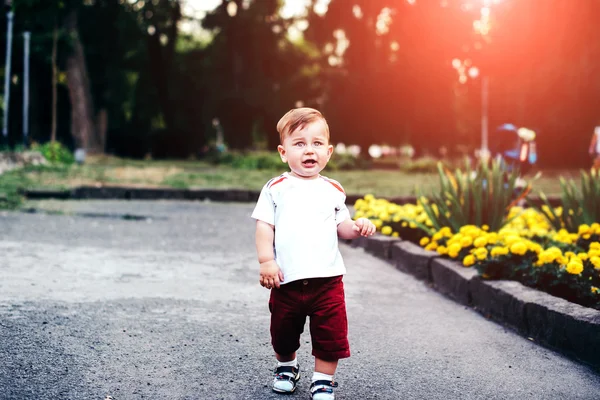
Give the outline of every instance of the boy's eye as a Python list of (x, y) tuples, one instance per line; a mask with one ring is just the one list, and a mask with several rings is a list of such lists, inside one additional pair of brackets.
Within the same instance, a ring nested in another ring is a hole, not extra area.
[(316, 142), (315, 141), (314, 146), (318, 146), (317, 147), (322, 145), (322, 142)]
[(297, 142), (295, 145), (295, 146), (302, 147), (304, 146), (304, 143), (302, 142)]

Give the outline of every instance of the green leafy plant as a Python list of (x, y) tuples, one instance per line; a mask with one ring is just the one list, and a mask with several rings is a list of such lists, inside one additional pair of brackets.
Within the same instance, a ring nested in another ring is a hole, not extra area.
[(327, 166), (327, 170), (337, 170), (335, 171), (344, 170), (346, 171), (351, 170), (365, 170), (371, 168), (371, 162), (364, 158), (360, 157), (356, 157), (350, 154), (340, 154), (334, 151)]
[[(23, 199), (20, 193), (20, 189), (27, 186), (29, 184), (29, 180), (26, 175), (20, 170), (16, 170), (7, 171), (1, 174), (0, 175), (0, 209), (15, 209), (21, 204)], [(25, 169), (32, 168), (34, 167), (25, 167)]]
[(32, 144), (32, 150), (39, 151), (50, 163), (71, 164), (75, 162), (74, 157), (72, 153), (68, 148), (57, 141), (53, 141), (42, 144)]
[[(437, 165), (440, 182), (440, 191), (427, 198), (419, 191), (419, 202), (431, 221), (434, 229), (438, 230), (444, 227), (450, 227), (453, 232), (458, 232), (461, 227), (467, 225), (474, 225), (480, 227), (487, 225), (491, 231), (496, 231), (516, 217), (508, 218), (508, 212), (513, 205), (526, 196), (530, 189), (529, 185), (521, 189), (516, 186), (518, 171), (506, 171), (501, 160), (492, 160), (490, 165), (486, 162), (479, 162), (476, 167), (472, 168), (470, 162), (466, 159), (464, 171), (458, 169), (453, 173), (444, 167), (441, 162)], [(427, 226), (420, 227), (427, 231)]]
[(559, 178), (561, 189), (561, 198), (562, 208), (557, 208), (553, 207), (545, 194), (541, 191), (539, 196), (543, 204), (530, 204), (544, 215), (556, 230), (565, 229), (571, 232), (577, 232), (580, 225), (589, 224), (600, 221), (600, 174), (593, 168), (591, 172), (581, 171), (581, 187), (578, 189), (573, 179), (566, 180), (563, 176)]

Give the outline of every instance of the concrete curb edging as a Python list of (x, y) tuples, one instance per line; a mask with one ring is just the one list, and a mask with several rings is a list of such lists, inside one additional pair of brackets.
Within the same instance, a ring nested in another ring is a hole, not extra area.
[[(36, 188), (20, 190), (21, 194), (29, 199), (60, 199), (65, 200), (69, 199), (76, 200), (112, 199), (131, 200), (205, 200), (229, 202), (256, 202), (261, 191), (241, 189), (209, 189), (205, 188), (191, 189), (181, 189), (165, 187), (152, 188), (146, 187), (102, 186), (81, 186), (65, 190)], [(389, 201), (397, 204), (416, 203), (417, 196), (385, 197)], [(350, 205), (365, 196), (353, 194), (347, 194), (346, 203)], [(560, 198), (556, 196), (548, 196), (549, 203), (556, 206), (561, 204)], [(529, 200), (536, 204), (543, 204), (540, 198), (532, 195)]]
[(225, 202), (257, 202), (260, 192), (240, 189), (239, 190), (225, 189), (186, 189), (164, 188), (148, 188), (118, 187), (102, 186), (98, 187), (90, 186), (82, 186), (76, 188), (64, 190), (30, 189), (21, 191), (21, 194), (30, 199), (53, 199), (90, 200), (94, 199), (99, 200), (113, 199), (122, 200), (207, 200)]
[(353, 247), (361, 247), (370, 253), (393, 264), (396, 268), (432, 285), (439, 292), (463, 305), (470, 306), (483, 315), (507, 326), (529, 339), (551, 348), (600, 370), (600, 311), (579, 305), (538, 290), (525, 286), (519, 282), (506, 280), (488, 281), (481, 278), (475, 269), (462, 267), (458, 262), (445, 258), (441, 258), (437, 253), (425, 250), (414, 243), (378, 234), (367, 238), (362, 237), (347, 242)]

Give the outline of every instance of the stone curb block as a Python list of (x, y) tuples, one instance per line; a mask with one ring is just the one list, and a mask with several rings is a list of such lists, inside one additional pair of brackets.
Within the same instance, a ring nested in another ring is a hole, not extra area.
[(34, 190), (28, 190), (20, 192), (23, 195), (30, 199), (36, 200), (37, 199), (57, 199), (66, 200), (71, 198), (72, 194), (70, 190), (63, 190), (41, 189)]
[(476, 278), (478, 274), (476, 270), (472, 268), (466, 268), (452, 260), (441, 258), (432, 259), (431, 266), (431, 274), (433, 285), (438, 291), (464, 305), (471, 305), (471, 295), (470, 286), (472, 281)]
[(52, 190), (38, 189), (26, 190), (21, 193), (30, 199), (46, 199), (50, 198), (63, 199), (103, 199), (142, 200), (206, 200), (226, 202), (253, 202), (257, 201), (260, 193), (255, 191), (243, 190), (217, 189), (183, 189), (161, 188), (142, 188), (120, 187), (94, 187), (85, 186), (67, 190)]
[(562, 351), (594, 366), (600, 369), (600, 311), (575, 304), (563, 299), (542, 292), (540, 296), (532, 302), (525, 304), (525, 316), (530, 336), (544, 344)]
[(478, 277), (472, 281), (470, 286), (472, 301), (472, 305), (481, 313), (504, 323), (523, 334), (530, 335), (526, 315), (526, 305), (544, 297), (543, 292), (527, 287), (516, 281), (501, 280), (493, 281), (487, 281)]
[(414, 276), (418, 279), (430, 282), (432, 280), (430, 266), (432, 260), (439, 256), (437, 253), (425, 250), (421, 247), (410, 242), (404, 241), (400, 241), (393, 244), (391, 248), (391, 260), (395, 265), (398, 270), (408, 273)]
[(365, 251), (378, 257), (387, 260), (391, 259), (391, 247), (394, 243), (399, 241), (399, 239), (383, 235), (378, 234), (366, 238), (364, 245)]
[(350, 242), (351, 247), (356, 248), (365, 248), (366, 246), (367, 238), (362, 236), (354, 239), (351, 239)]

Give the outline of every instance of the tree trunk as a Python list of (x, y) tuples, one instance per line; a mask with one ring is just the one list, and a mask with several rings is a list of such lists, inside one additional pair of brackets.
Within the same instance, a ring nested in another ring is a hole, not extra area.
[(67, 59), (67, 83), (71, 105), (72, 114), (71, 123), (71, 131), (76, 147), (84, 149), (88, 153), (103, 153), (104, 149), (101, 146), (101, 142), (95, 129), (94, 116), (94, 109), (87, 69), (84, 54), (84, 50), (78, 33), (77, 16), (76, 10), (73, 10), (67, 15), (65, 23), (70, 36), (72, 49), (71, 53)]
[(106, 149), (106, 142), (108, 123), (108, 112), (106, 108), (101, 108), (96, 117), (96, 130), (100, 143), (100, 149)]
[(51, 142), (56, 142), (57, 124), (57, 82), (58, 78), (57, 63), (57, 56), (58, 34), (58, 26), (55, 24), (53, 32), (53, 42), (51, 62), (52, 64), (52, 106), (51, 137)]

